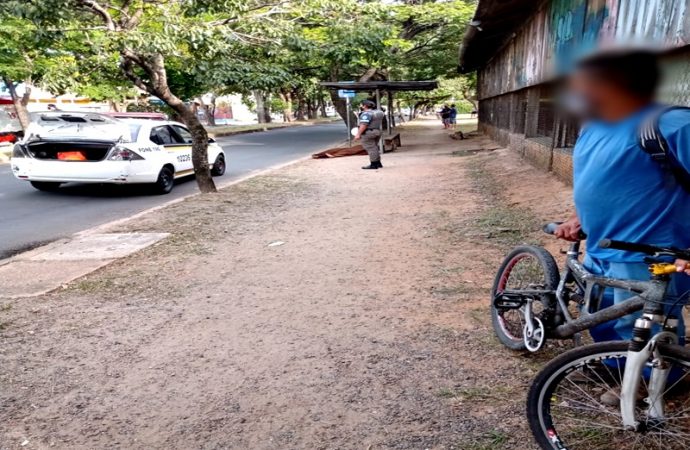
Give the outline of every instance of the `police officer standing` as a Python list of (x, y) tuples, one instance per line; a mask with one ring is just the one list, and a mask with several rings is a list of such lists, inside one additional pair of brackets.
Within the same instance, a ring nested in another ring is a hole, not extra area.
[(382, 111), (378, 110), (375, 103), (369, 100), (365, 100), (361, 102), (361, 112), (359, 118), (359, 126), (357, 135), (355, 136), (355, 140), (361, 140), (364, 148), (367, 152), (370, 158), (370, 165), (361, 168), (368, 170), (374, 170), (382, 168), (379, 141), (382, 135), (381, 128), (383, 121), (384, 115)]

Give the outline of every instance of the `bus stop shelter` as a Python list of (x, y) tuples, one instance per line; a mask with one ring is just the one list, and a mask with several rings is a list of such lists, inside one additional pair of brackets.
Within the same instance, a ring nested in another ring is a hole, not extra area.
[(438, 88), (438, 81), (369, 81), (367, 82), (323, 82), (319, 84), (323, 87), (332, 90), (345, 90), (359, 92), (367, 92), (375, 96), (377, 107), (381, 109), (381, 101), (382, 95), (387, 96), (389, 106), (387, 110), (387, 129), (389, 136), (393, 136), (393, 129), (395, 126), (393, 118), (393, 106), (394, 93), (399, 92), (430, 91)]

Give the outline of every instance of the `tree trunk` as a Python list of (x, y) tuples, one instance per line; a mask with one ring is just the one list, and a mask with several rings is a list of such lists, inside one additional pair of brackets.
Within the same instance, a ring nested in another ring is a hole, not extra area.
[[(164, 61), (164, 57), (160, 54), (148, 55), (142, 55), (126, 50), (121, 53), (121, 67), (126, 77), (132, 81), (136, 86), (152, 95), (156, 96), (163, 101), (176, 112), (187, 126), (192, 136), (192, 161), (198, 187), (202, 193), (212, 193), (217, 191), (216, 187), (211, 174), (208, 158), (208, 152), (209, 138), (206, 130), (191, 107), (187, 106), (182, 100), (171, 92), (168, 84)], [(135, 64), (147, 73), (149, 80), (145, 81), (137, 75), (134, 69)]]
[[(329, 90), (329, 94), (334, 107), (334, 108), (343, 121), (346, 127), (348, 125), (346, 100), (339, 97), (337, 91), (333, 90)], [(338, 66), (331, 68), (330, 75), (330, 81), (337, 82), (340, 76)], [(357, 116), (354, 111), (357, 105), (351, 105), (350, 124), (353, 128), (357, 123)]]
[(307, 108), (307, 115), (309, 120), (313, 120), (317, 119), (318, 109), (317, 102), (313, 99), (308, 99), (306, 104)]
[(212, 193), (217, 191), (216, 187), (210, 172), (210, 167), (208, 159), (208, 146), (209, 140), (208, 133), (196, 114), (178, 98), (170, 94), (171, 97), (157, 95), (179, 114), (183, 121), (187, 126), (193, 139), (192, 148), (192, 160), (197, 183), (199, 188), (202, 193)]
[(271, 109), (270, 104), (270, 95), (264, 94), (263, 105), (264, 103), (264, 123), (271, 123), (272, 121)]
[(30, 99), (31, 89), (25, 81), (25, 92), (20, 98), (16, 91), (16, 86), (14, 81), (6, 77), (3, 77), (3, 81), (9, 91), (18, 120), (23, 130), (26, 131), (29, 126), (31, 121), (27, 106)]
[(305, 100), (299, 91), (295, 91), (294, 96), (297, 102), (297, 108), (295, 116), (296, 121), (302, 121), (306, 120), (306, 113), (307, 115), (306, 108)]
[(262, 124), (271, 122), (270, 110), (267, 104), (267, 96), (264, 92), (257, 90), (253, 91), (256, 105), (256, 111), (258, 122)]
[(215, 116), (216, 108), (216, 95), (211, 93), (211, 99), (210, 103), (206, 103), (201, 96), (197, 99), (203, 110), (209, 126), (216, 126)]
[[(330, 91), (331, 99), (335, 109), (342, 119), (346, 127), (347, 125), (347, 108), (345, 99), (339, 98), (337, 91)], [(350, 121), (350, 125), (354, 127), (357, 123), (357, 117), (354, 111), (355, 105), (351, 105)]]
[(320, 113), (322, 118), (328, 118), (327, 109), (326, 110), (327, 107), (325, 99), (324, 99), (322, 95), (319, 99), (319, 105)]
[(283, 114), (283, 118), (285, 122), (292, 122), (292, 97), (290, 92), (283, 90), (279, 95), (284, 105)]
[(260, 91), (256, 90), (253, 93), (255, 101), (256, 107), (256, 112), (258, 123), (265, 123), (264, 103), (264, 99), (263, 95)]

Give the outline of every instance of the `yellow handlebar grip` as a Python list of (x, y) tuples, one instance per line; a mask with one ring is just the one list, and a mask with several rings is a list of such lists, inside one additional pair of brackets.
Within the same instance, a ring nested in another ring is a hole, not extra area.
[(657, 264), (653, 264), (649, 266), (649, 271), (654, 275), (668, 275), (672, 274), (677, 273), (677, 269), (674, 264), (666, 263), (659, 263)]

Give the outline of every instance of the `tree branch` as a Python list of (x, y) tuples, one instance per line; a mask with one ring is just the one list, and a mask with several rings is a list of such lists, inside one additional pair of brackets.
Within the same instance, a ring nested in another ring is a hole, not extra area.
[(107, 29), (111, 31), (116, 31), (117, 27), (115, 23), (107, 9), (102, 6), (94, 0), (80, 0), (81, 5), (92, 10), (103, 19)]
[(237, 22), (246, 18), (246, 14), (266, 8), (271, 8), (266, 13), (260, 14), (254, 17), (267, 17), (281, 12), (278, 7), (288, 2), (284, 0), (276, 2), (261, 4), (242, 12), (245, 14), (241, 16), (235, 16), (220, 20), (214, 21), (207, 23), (211, 26), (219, 26), (226, 25)]
[(129, 80), (137, 87), (143, 91), (155, 95), (154, 91), (153, 86), (147, 83), (140, 77), (135, 73), (132, 59), (124, 55), (123, 54), (120, 66), (122, 71)]

